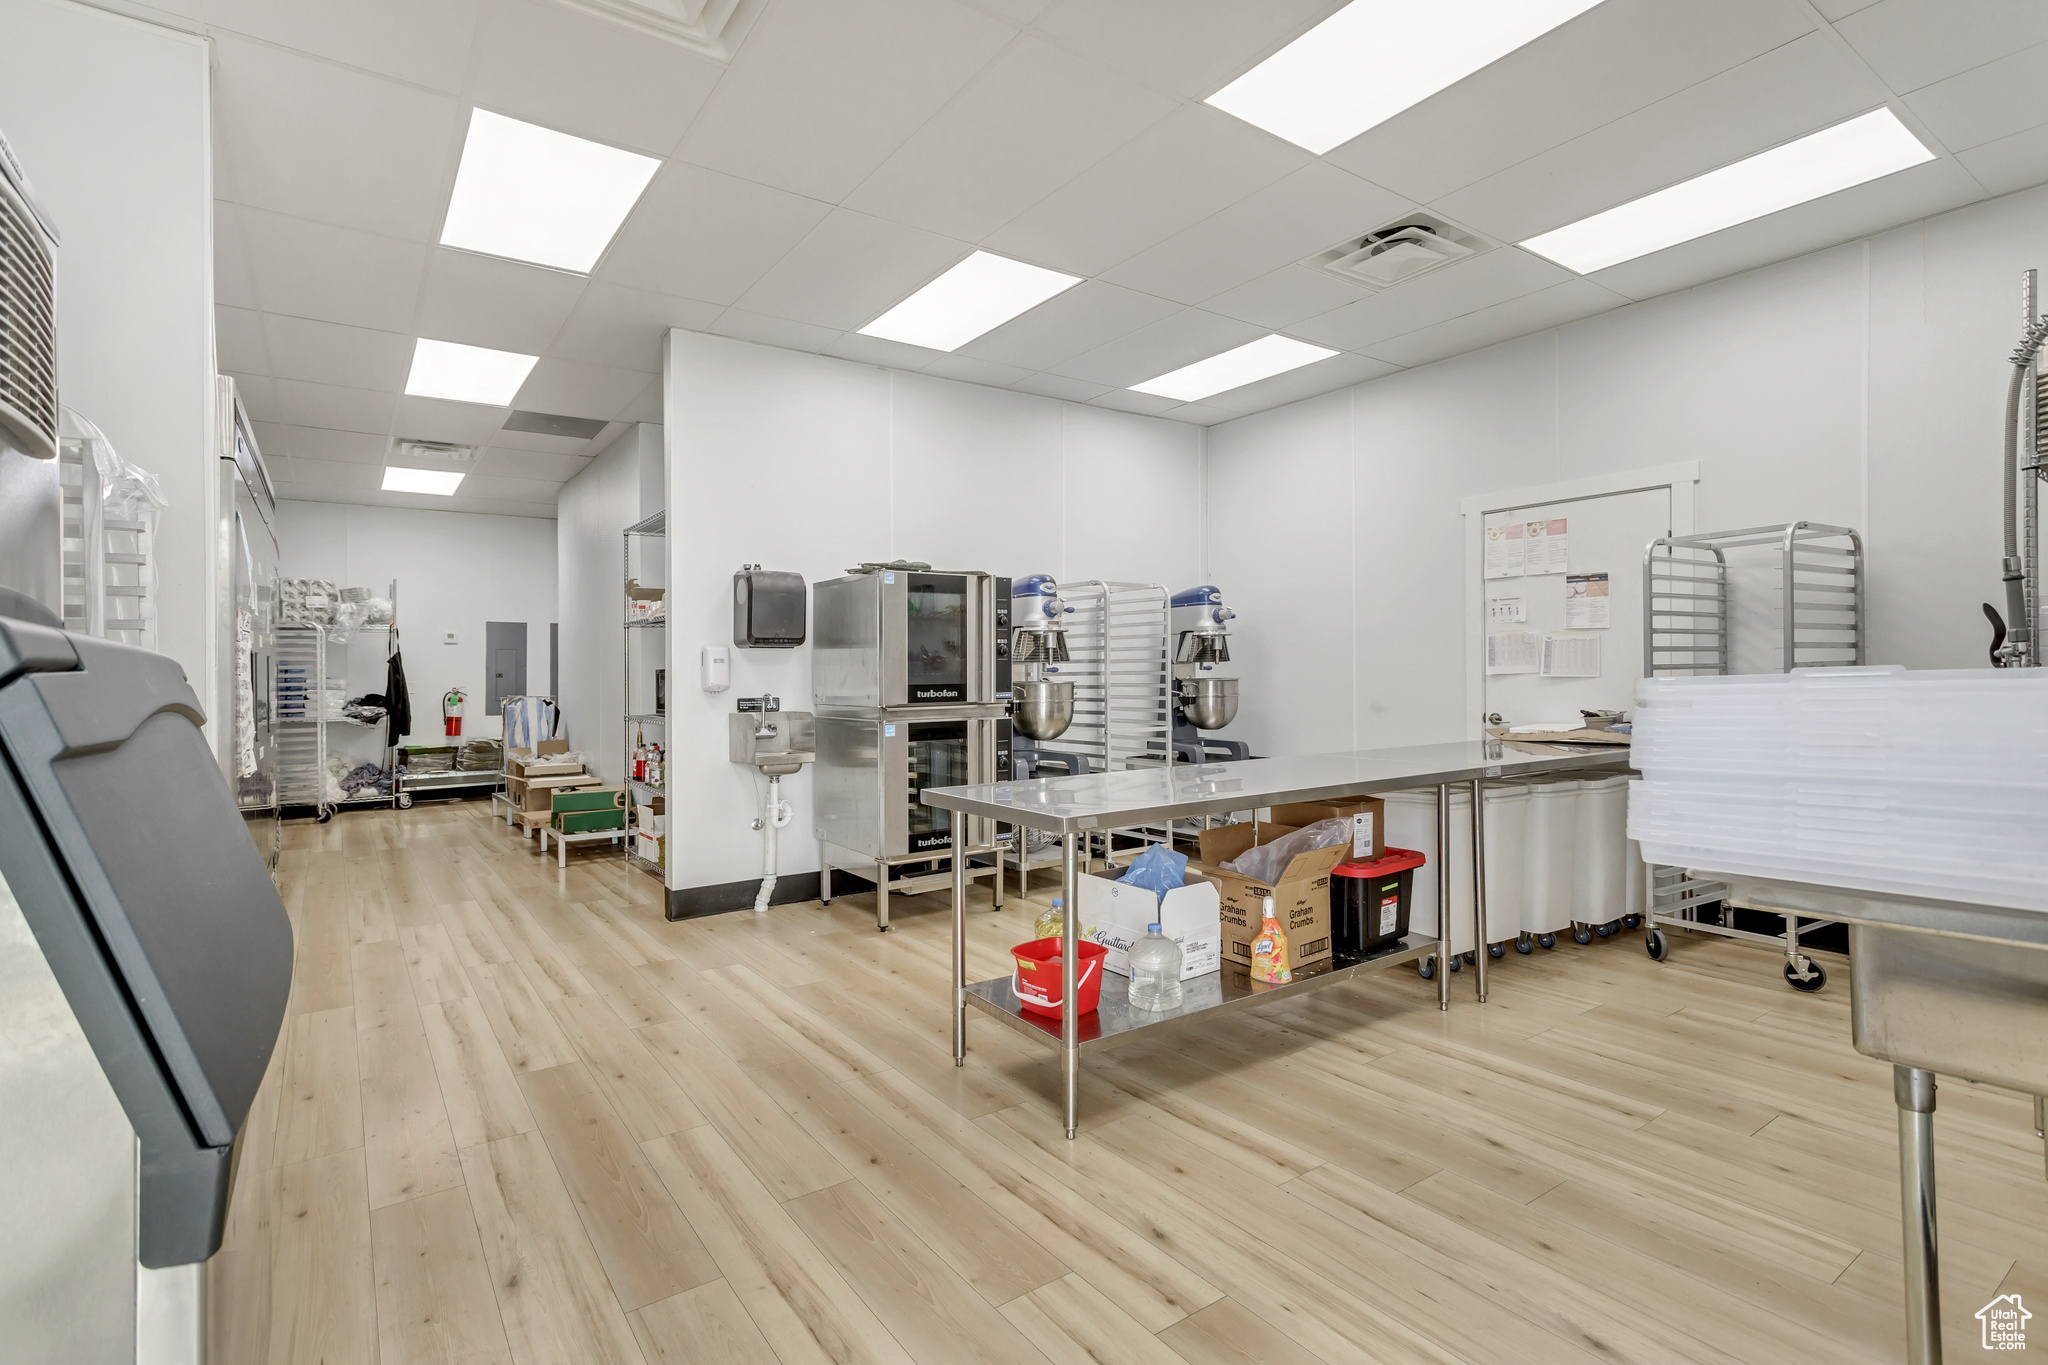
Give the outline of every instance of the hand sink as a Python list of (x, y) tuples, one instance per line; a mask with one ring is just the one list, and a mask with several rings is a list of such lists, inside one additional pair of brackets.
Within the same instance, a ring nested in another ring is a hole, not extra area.
[(775, 776), (794, 774), (815, 760), (815, 716), (808, 711), (732, 713), (729, 717), (729, 747), (731, 761), (755, 767), (765, 774)]

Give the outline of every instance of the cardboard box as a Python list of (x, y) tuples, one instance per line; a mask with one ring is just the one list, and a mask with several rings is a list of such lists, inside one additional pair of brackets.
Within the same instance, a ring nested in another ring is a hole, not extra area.
[(1332, 818), (1351, 817), (1354, 825), (1351, 861), (1374, 861), (1385, 855), (1385, 821), (1384, 802), (1376, 796), (1284, 804), (1271, 808), (1272, 823), (1300, 828)]
[(625, 828), (626, 793), (623, 788), (599, 788), (576, 791), (554, 791), (551, 800), (551, 822), (556, 830), (566, 834), (602, 830), (621, 830)]
[(666, 866), (663, 860), (665, 840), (644, 832), (639, 832), (634, 835), (634, 853), (642, 859), (660, 866)]
[(666, 836), (665, 798), (660, 797), (645, 797), (635, 794), (634, 825), (641, 833), (658, 839)]
[(1267, 885), (1220, 866), (1255, 845), (1269, 843), (1294, 830), (1291, 826), (1261, 823), (1228, 825), (1202, 831), (1198, 837), (1201, 858), (1188, 869), (1214, 882), (1219, 890), (1223, 965), (1248, 965), (1252, 959), (1252, 946), (1262, 922), (1263, 899), (1270, 895), (1275, 901), (1275, 913), (1288, 937), (1291, 967), (1298, 969), (1332, 956), (1330, 891), (1331, 869), (1351, 855), (1349, 843), (1296, 855), (1276, 882)]
[(515, 748), (507, 751), (508, 768), (511, 775), (522, 778), (583, 772), (583, 765), (579, 762), (549, 762), (550, 757), (568, 752), (568, 741), (556, 739), (539, 741), (533, 749)]
[(1221, 924), (1219, 894), (1213, 882), (1190, 869), (1182, 886), (1161, 897), (1146, 889), (1116, 881), (1127, 869), (1117, 868), (1080, 877), (1077, 889), (1077, 931), (1081, 938), (1107, 948), (1106, 971), (1129, 976), (1128, 952), (1148, 933), (1150, 923), (1160, 922), (1162, 933), (1177, 942), (1183, 951), (1182, 980), (1217, 971), (1221, 963)]
[(594, 774), (580, 773), (526, 778), (510, 778), (507, 783), (508, 795), (522, 811), (548, 812), (553, 809), (551, 802), (555, 793), (596, 788), (602, 785), (602, 780)]

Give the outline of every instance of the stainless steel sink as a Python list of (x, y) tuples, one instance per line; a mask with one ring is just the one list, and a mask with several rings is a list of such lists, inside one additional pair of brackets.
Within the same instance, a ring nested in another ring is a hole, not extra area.
[(816, 726), (814, 713), (796, 711), (733, 713), (729, 716), (729, 755), (732, 762), (750, 765), (771, 776), (791, 775), (815, 760)]

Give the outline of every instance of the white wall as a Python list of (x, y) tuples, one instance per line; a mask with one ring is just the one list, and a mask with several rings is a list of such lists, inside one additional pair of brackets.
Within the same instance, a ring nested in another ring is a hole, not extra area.
[(1210, 575), (1237, 609), (1244, 700), (1233, 733), (1274, 754), (1466, 738), (1479, 720), (1467, 712), (1461, 497), (1683, 461), (1699, 462), (1695, 529), (1707, 531), (1806, 519), (1862, 530), (1869, 561), (1870, 660), (1920, 668), (1985, 666), (1989, 636), (1978, 603), (1998, 601), (2000, 423), (2023, 268), (2048, 266), (2048, 188), (2032, 190), (1806, 257), (1216, 427), (1208, 435)]
[(214, 496), (213, 389), (214, 370), (208, 52), (204, 38), (60, 0), (0, 0), (0, 125), (62, 237), (57, 264), (60, 399), (98, 424), (125, 458), (157, 475), (170, 502), (159, 533), (158, 648), (182, 663), (200, 698), (213, 699), (211, 515)]
[[(624, 781), (622, 668), (625, 630), (622, 585), (623, 530), (662, 508), (663, 463), (662, 427), (650, 423), (630, 426), (562, 489), (557, 501), (562, 654), (559, 702), (563, 711), (563, 736), (590, 756), (591, 769), (613, 783)], [(650, 552), (658, 552), (659, 542), (649, 542)]]
[[(773, 691), (788, 709), (809, 709), (809, 651), (732, 650), (732, 690), (713, 696), (697, 688), (699, 648), (731, 641), (730, 578), (743, 562), (802, 572), (808, 582), (835, 577), (860, 561), (898, 557), (1019, 577), (1034, 572), (1161, 582), (1176, 590), (1199, 582), (1202, 431), (1187, 425), (677, 330), (668, 344), (665, 413), (669, 500), (670, 606), (670, 886), (698, 888), (759, 876), (762, 837), (748, 827), (761, 800), (755, 774), (728, 761), (726, 716), (737, 697)], [(797, 813), (779, 847), (783, 874), (816, 870), (809, 771), (782, 784)]]
[[(555, 522), (531, 518), (295, 501), (280, 502), (280, 561), (284, 576), (328, 578), (339, 587), (383, 588), (397, 580), (399, 628), (413, 715), (410, 743), (440, 743), (442, 695), (453, 686), (466, 690), (464, 738), (502, 736), (502, 718), (486, 715), (485, 621), (524, 621), (527, 625), (527, 687), (532, 693), (548, 690), (549, 626), (557, 620), (557, 558)], [(350, 695), (384, 691), (382, 632), (366, 632), (350, 650)], [(373, 757), (379, 740), (370, 732), (335, 731), (357, 742), (350, 752)], [(442, 642), (450, 630), (458, 637), (453, 647)]]

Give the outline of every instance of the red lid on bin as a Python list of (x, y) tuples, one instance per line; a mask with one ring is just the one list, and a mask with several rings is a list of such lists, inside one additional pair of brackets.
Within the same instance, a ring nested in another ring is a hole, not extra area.
[(1394, 874), (1424, 865), (1426, 858), (1419, 852), (1388, 847), (1384, 855), (1378, 859), (1366, 861), (1346, 861), (1332, 869), (1332, 875), (1349, 877), (1368, 878)]

